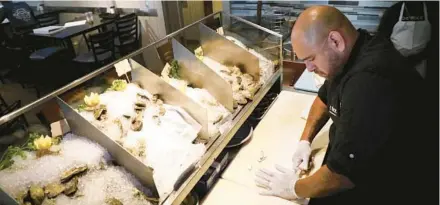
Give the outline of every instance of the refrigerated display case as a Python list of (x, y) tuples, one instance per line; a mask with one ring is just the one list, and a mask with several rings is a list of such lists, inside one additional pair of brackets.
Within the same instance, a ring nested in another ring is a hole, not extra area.
[[(11, 113), (0, 118), (0, 125), (5, 123), (35, 108), (56, 102), (59, 118), (65, 120), (69, 126), (72, 134), (82, 136), (102, 146), (111, 156), (115, 165), (122, 167), (145, 187), (143, 193), (152, 203), (167, 204), (181, 204), (217, 157), (224, 149), (237, 131), (248, 118), (270, 89), (280, 93), (282, 78), (282, 35), (235, 16), (217, 12), (195, 22), (163, 38), (89, 74)], [(247, 96), (245, 103), (236, 104), (233, 94), (246, 89), (243, 83), (238, 89), (215, 69), (211, 64), (207, 64), (195, 50), (200, 47), (203, 51), (203, 56), (227, 68), (235, 68), (237, 73), (231, 77), (240, 79), (241, 84), (246, 78), (254, 80), (246, 84), (258, 83), (259, 87), (253, 90), (252, 96)], [(229, 113), (214, 121), (210, 114), (212, 107), (206, 106), (205, 98), (186, 92), (192, 90), (203, 90), (204, 96), (209, 94), (213, 103), (226, 109)], [(0, 193), (3, 204), (19, 204), (10, 194), (3, 189)], [(186, 82), (185, 87), (179, 87), (169, 81), (170, 76)], [(162, 73), (168, 64), (174, 66), (174, 75)], [(183, 34), (190, 30), (199, 35), (189, 37)]]

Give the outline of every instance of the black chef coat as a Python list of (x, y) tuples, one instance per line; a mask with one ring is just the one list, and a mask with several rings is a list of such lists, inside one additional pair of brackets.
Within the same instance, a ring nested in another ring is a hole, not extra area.
[(420, 101), (424, 101), (422, 80), (395, 48), (389, 40), (380, 36), (372, 36), (363, 30), (359, 29), (359, 36), (345, 66), (331, 79), (325, 81), (318, 94), (319, 98), (326, 104), (333, 123), (330, 129), (329, 138), (329, 146), (323, 163), (333, 172), (343, 175), (348, 178), (355, 184), (355, 188), (322, 198), (314, 198), (310, 200), (310, 205), (323, 204), (393, 204), (401, 198), (406, 198), (405, 193), (417, 193), (408, 187), (416, 186), (414, 178), (415, 172), (412, 164), (420, 153), (415, 150), (421, 147), (414, 147), (419, 141), (417, 137), (423, 130), (421, 120), (422, 107), (418, 107)]

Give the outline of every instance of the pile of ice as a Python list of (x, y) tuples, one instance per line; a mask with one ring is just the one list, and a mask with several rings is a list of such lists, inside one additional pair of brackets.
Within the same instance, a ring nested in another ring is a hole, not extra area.
[[(3, 190), (13, 197), (17, 197), (20, 192), (26, 189), (33, 184), (43, 187), (48, 184), (59, 181), (62, 173), (67, 170), (74, 167), (86, 164), (89, 168), (87, 174), (79, 178), (78, 190), (76, 194), (83, 196), (70, 198), (63, 195), (57, 196), (55, 204), (64, 205), (78, 204), (97, 205), (105, 204), (105, 200), (112, 197), (116, 198), (125, 204), (150, 204), (145, 200), (134, 196), (133, 190), (137, 189), (148, 193), (145, 189), (133, 176), (122, 168), (113, 166), (111, 162), (111, 157), (105, 149), (96, 143), (84, 137), (80, 137), (72, 134), (66, 134), (60, 144), (60, 154), (56, 155), (46, 155), (36, 159), (35, 152), (26, 152), (26, 160), (19, 157), (14, 157), (15, 163), (9, 168), (0, 171), (0, 185)], [(104, 170), (100, 170), (103, 166), (108, 168)]]
[(86, 164), (89, 167), (97, 167), (101, 163), (109, 163), (110, 157), (104, 148), (97, 144), (83, 137), (78, 137), (71, 134), (67, 134), (60, 143), (61, 151), (60, 155), (46, 155), (40, 158), (36, 158), (35, 152), (26, 152), (27, 157), (23, 160), (20, 156), (16, 156), (12, 159), (16, 162), (10, 167), (11, 168), (0, 171), (0, 186), (8, 193), (14, 196), (22, 190), (33, 184), (43, 186), (51, 182), (59, 180), (62, 173), (67, 170), (74, 167)]
[(121, 167), (116, 167), (112, 166), (104, 170), (96, 170), (87, 174), (79, 179), (77, 195), (83, 195), (80, 197), (73, 197), (73, 198), (61, 195), (56, 198), (56, 204), (63, 205), (101, 205), (106, 204), (106, 200), (112, 197), (119, 200), (122, 204), (139, 205), (147, 205), (152, 204), (141, 197), (136, 195), (136, 189), (141, 190), (142, 186), (131, 174)]
[[(166, 111), (163, 116), (157, 115), (159, 106), (147, 106), (143, 113), (142, 126), (141, 130), (135, 131), (129, 128), (131, 122), (122, 116), (127, 115), (133, 115), (137, 92), (140, 93), (152, 99), (152, 95), (146, 91), (133, 84), (129, 83), (124, 91), (107, 91), (100, 95), (100, 103), (106, 105), (108, 119), (102, 122), (94, 119), (93, 112), (81, 111), (80, 114), (111, 138), (119, 143), (132, 154), (154, 170), (153, 176), (158, 190), (159, 195), (162, 199), (172, 192), (174, 184), (182, 173), (189, 167), (197, 163), (205, 153), (206, 149), (203, 144), (193, 144), (200, 129), (200, 125), (196, 126), (185, 120), (184, 116), (180, 115), (184, 112), (181, 108), (165, 104), (163, 106)], [(117, 119), (123, 127), (123, 134), (118, 124), (113, 122)]]

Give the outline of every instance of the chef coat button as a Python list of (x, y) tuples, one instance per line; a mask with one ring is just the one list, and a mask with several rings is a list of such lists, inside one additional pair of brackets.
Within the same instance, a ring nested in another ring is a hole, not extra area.
[(354, 158), (354, 154), (349, 154), (349, 158), (353, 159)]

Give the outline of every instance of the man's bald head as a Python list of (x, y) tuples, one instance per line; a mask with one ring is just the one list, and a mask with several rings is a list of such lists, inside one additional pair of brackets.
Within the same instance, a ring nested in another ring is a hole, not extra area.
[(349, 20), (347, 19), (345, 15), (335, 8), (330, 6), (314, 6), (307, 9), (303, 12), (301, 14), (296, 21), (292, 31), (292, 41), (301, 40), (306, 40), (310, 44), (315, 44), (321, 42), (327, 35), (331, 31), (338, 31), (344, 34), (356, 32), (356, 30)]
[(326, 6), (314, 6), (307, 9), (298, 17), (292, 30), (291, 39), (293, 49), (297, 56), (299, 58), (304, 60), (309, 71), (312, 71), (326, 78), (331, 78), (344, 63), (348, 60), (351, 50), (357, 39), (358, 33), (347, 17), (334, 7)]

